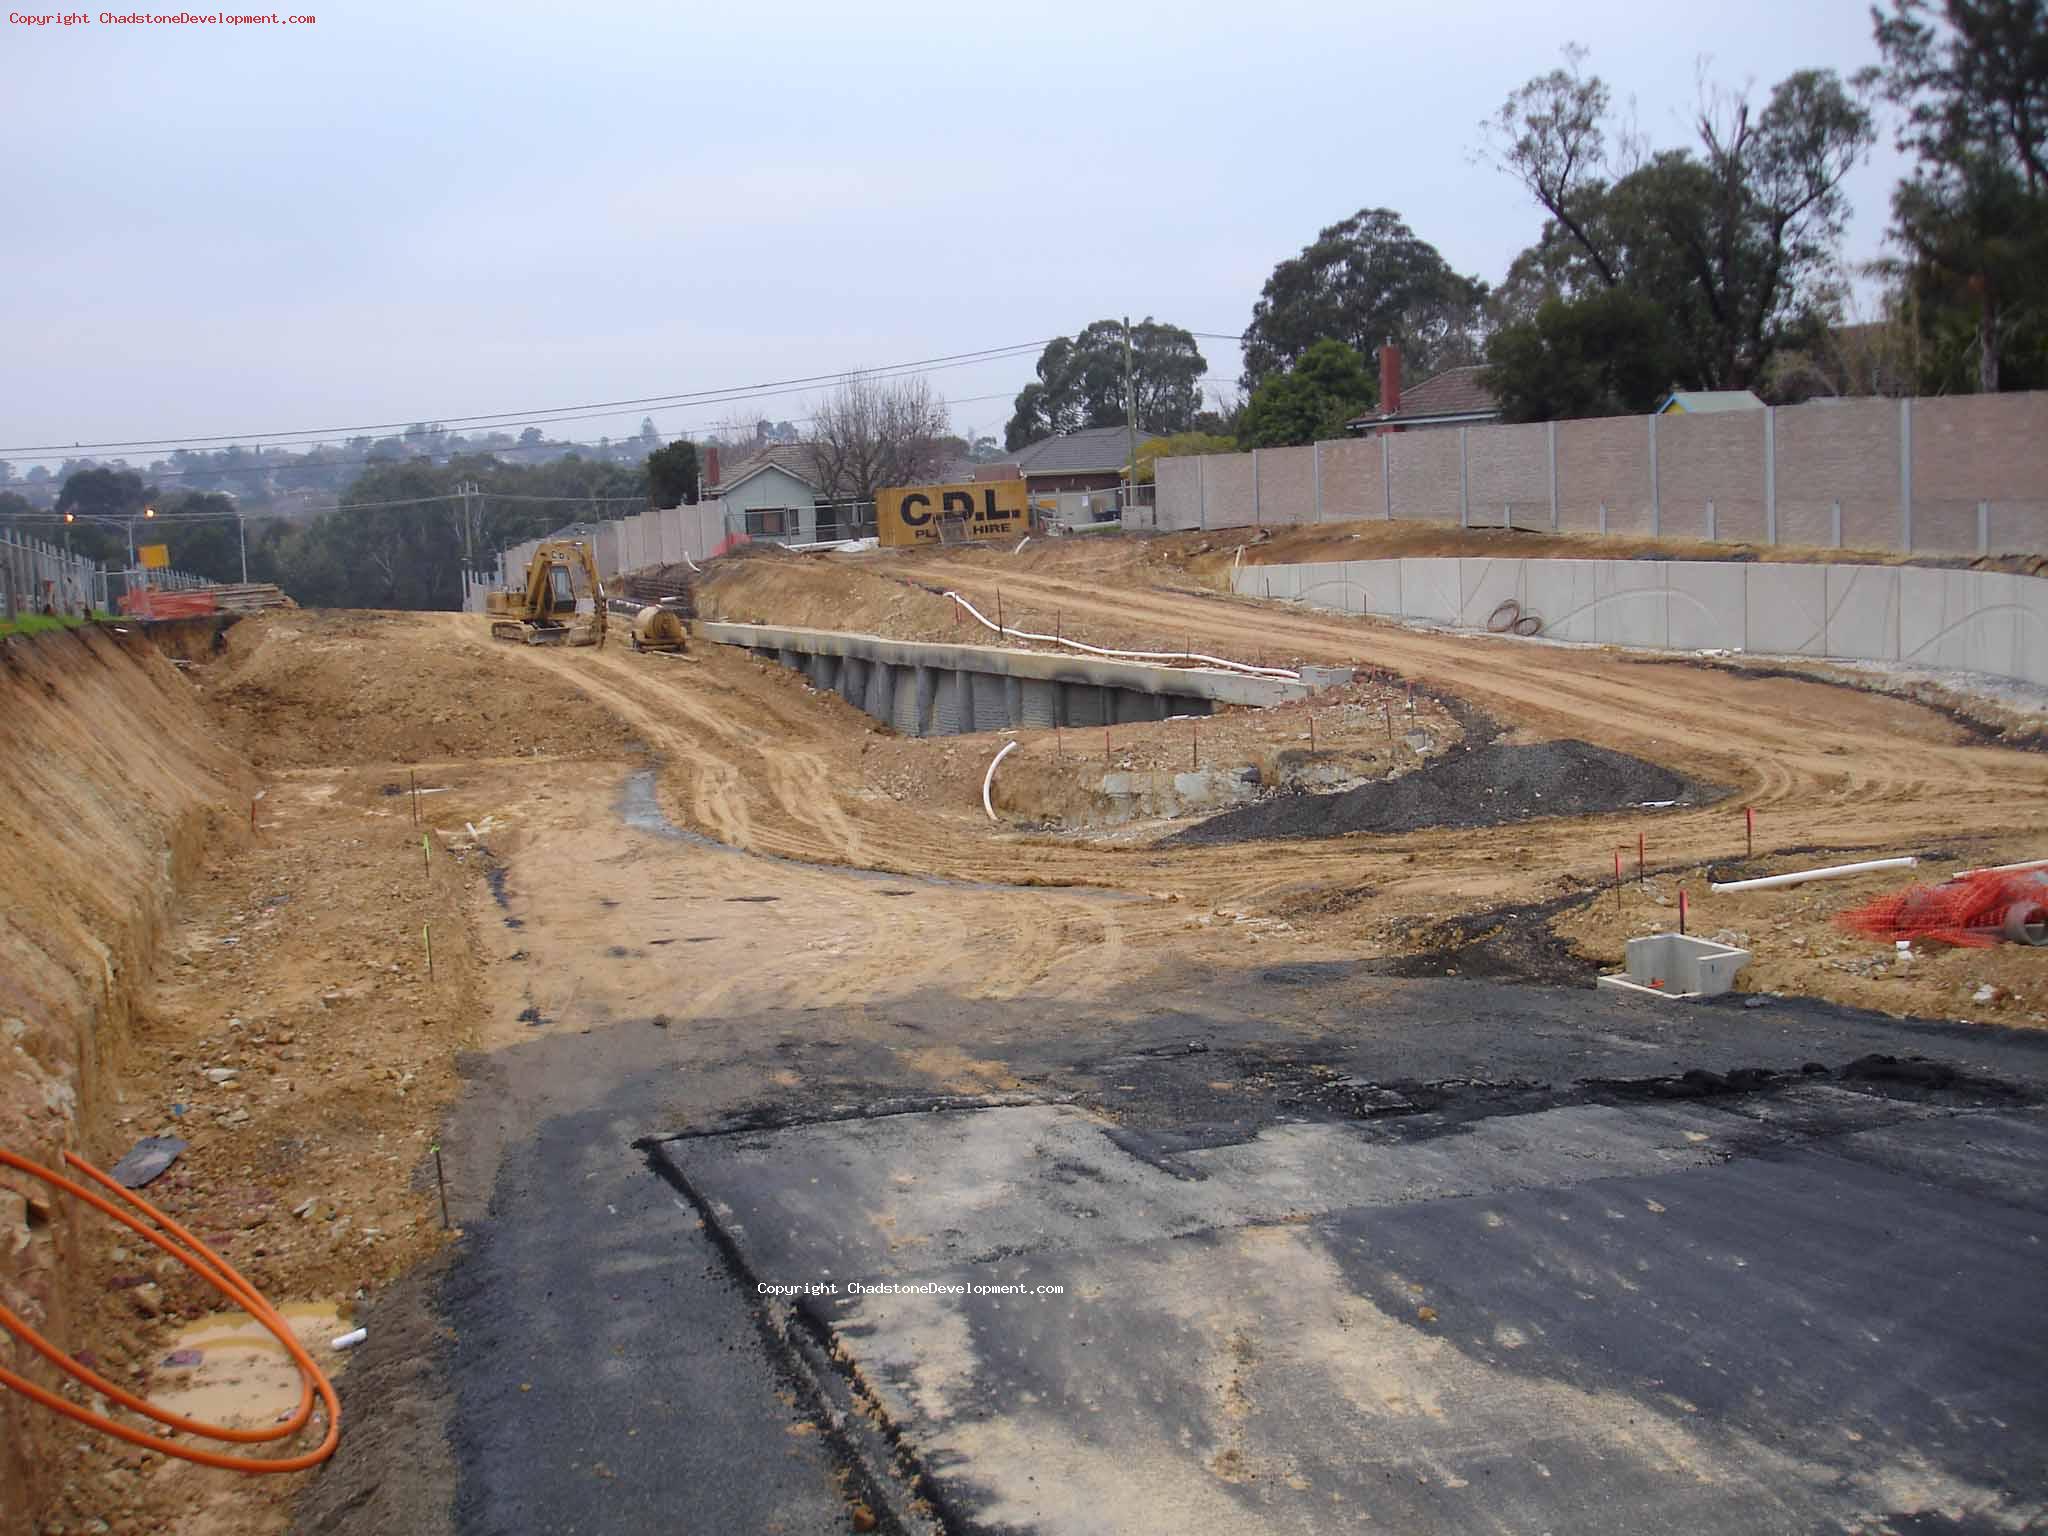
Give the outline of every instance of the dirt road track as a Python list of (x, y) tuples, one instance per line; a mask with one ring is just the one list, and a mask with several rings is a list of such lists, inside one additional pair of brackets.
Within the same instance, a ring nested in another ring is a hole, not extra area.
[[(1018, 884), (1078, 884), (1180, 894), (1192, 902), (1254, 912), (1329, 890), (1373, 887), (1375, 916), (1535, 900), (1609, 873), (1613, 848), (1648, 831), (1653, 868), (1695, 865), (1740, 853), (1742, 804), (1758, 809), (1760, 849), (1890, 850), (2019, 839), (2048, 821), (2048, 768), (2039, 756), (1977, 743), (1965, 729), (1922, 705), (1804, 680), (1743, 676), (1679, 662), (1449, 636), (1229, 598), (1018, 565), (999, 571), (1010, 601), (1063, 611), (1072, 630), (1188, 637), (1223, 654), (1291, 654), (1310, 661), (1370, 663), (1471, 701), (1508, 727), (1538, 737), (1576, 737), (1665, 764), (1733, 791), (1729, 801), (1700, 811), (1544, 821), (1503, 828), (1247, 847), (1238, 858), (1193, 851), (1085, 846), (988, 828), (976, 807), (911, 807), (863, 791), (858, 759), (865, 719), (775, 669), (706, 647), (682, 665), (623, 651), (523, 654), (628, 718), (663, 758), (668, 809), (678, 821), (732, 844), (791, 858)], [(994, 568), (982, 558), (863, 561), (862, 570), (992, 596)], [(854, 607), (844, 622), (858, 628), (868, 617)]]

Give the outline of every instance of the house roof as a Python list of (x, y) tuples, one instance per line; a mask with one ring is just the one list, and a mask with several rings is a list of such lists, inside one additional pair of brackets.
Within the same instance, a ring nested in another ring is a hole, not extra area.
[[(1025, 477), (1055, 474), (1124, 471), (1130, 456), (1130, 429), (1122, 425), (1081, 430), (1039, 440), (1008, 456), (1007, 462), (1015, 462)], [(1158, 438), (1159, 434), (1139, 428), (1136, 439), (1140, 445)]]
[(1474, 364), (1450, 368), (1401, 391), (1401, 408), (1397, 414), (1366, 413), (1346, 423), (1353, 430), (1386, 425), (1404, 425), (1435, 421), (1490, 420), (1499, 415), (1498, 398), (1482, 383), (1486, 366)]
[(1764, 401), (1747, 389), (1712, 391), (1675, 391), (1658, 407), (1657, 414), (1674, 413), (1703, 414), (1764, 408)]
[(746, 480), (771, 468), (779, 469), (799, 480), (814, 491), (821, 489), (812, 450), (806, 443), (770, 444), (731, 466), (721, 465), (721, 477), (716, 483), (707, 487), (707, 492), (725, 493)]

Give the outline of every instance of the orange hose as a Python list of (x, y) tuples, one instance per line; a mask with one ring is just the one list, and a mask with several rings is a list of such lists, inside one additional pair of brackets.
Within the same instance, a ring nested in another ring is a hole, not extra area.
[(295, 1435), (309, 1421), (316, 1391), (328, 1410), (325, 1438), (314, 1450), (292, 1457), (268, 1458), (240, 1456), (189, 1447), (126, 1426), (70, 1402), (5, 1368), (0, 1368), (0, 1383), (53, 1411), (124, 1441), (203, 1465), (251, 1473), (276, 1473), (302, 1470), (327, 1460), (339, 1441), (340, 1405), (331, 1383), (278, 1312), (245, 1278), (193, 1233), (74, 1154), (66, 1153), (66, 1162), (144, 1213), (178, 1240), (174, 1243), (76, 1181), (0, 1148), (0, 1163), (60, 1188), (116, 1220), (197, 1273), (267, 1329), (289, 1353), (300, 1372), (303, 1390), (296, 1413), (282, 1424), (261, 1431), (215, 1426), (157, 1409), (59, 1351), (7, 1307), (0, 1305), (0, 1325), (75, 1379), (127, 1407), (172, 1428), (210, 1439), (247, 1443), (274, 1441)]

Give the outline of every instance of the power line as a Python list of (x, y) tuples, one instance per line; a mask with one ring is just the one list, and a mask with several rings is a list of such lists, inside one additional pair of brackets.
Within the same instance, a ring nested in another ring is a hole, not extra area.
[(713, 389), (612, 401), (453, 416), (414, 416), (410, 420), (341, 427), (233, 433), (147, 440), (137, 439), (0, 448), (0, 457), (45, 455), (123, 449), (175, 448), (207, 443), (234, 444), (278, 440), (307, 443), (338, 442), (368, 433), (403, 429), (429, 420), (438, 426), (495, 424), (496, 429), (629, 413), (633, 410), (728, 404), (792, 393), (860, 373), (875, 377), (890, 377), (1008, 359), (1048, 345), (1042, 340), (952, 354), (904, 363)]
[[(426, 454), (407, 458), (373, 458), (296, 461), (257, 459), (246, 464), (181, 470), (153, 470), (128, 466), (124, 469), (152, 483), (191, 477), (216, 477), (302, 473), (385, 465), (404, 466), (432, 459)], [(636, 438), (622, 438), (610, 444), (587, 440), (551, 440), (534, 447), (602, 449), (640, 440)], [(666, 444), (710, 431), (716, 424), (703, 424), (673, 433), (657, 433)], [(947, 401), (948, 406), (984, 403), (988, 401), (1013, 398), (1013, 392), (1003, 391), (990, 394)], [(504, 447), (479, 447), (469, 450), (476, 455), (493, 457), (512, 450)], [(0, 492), (28, 482), (24, 480), (0, 485)], [(816, 417), (798, 417), (796, 423), (811, 423)], [(113, 464), (97, 464), (89, 467), (115, 469)], [(532, 467), (509, 464), (505, 467)]]

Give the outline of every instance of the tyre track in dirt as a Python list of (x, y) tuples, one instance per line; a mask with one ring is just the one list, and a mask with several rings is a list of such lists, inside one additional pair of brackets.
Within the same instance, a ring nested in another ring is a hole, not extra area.
[[(969, 996), (1089, 997), (1125, 980), (1126, 905), (1111, 893), (997, 885), (957, 858), (941, 871), (921, 867), (914, 850), (929, 828), (907, 812), (884, 818), (900, 838), (874, 850), (838, 786), (858, 782), (858, 747), (834, 712), (845, 706), (803, 694), (797, 681), (735, 656), (709, 655), (694, 665), (667, 663), (625, 652), (557, 651), (506, 650), (572, 683), (629, 723), (661, 759), (659, 799), (672, 820), (741, 851), (785, 861), (767, 866), (719, 850), (678, 848), (664, 858), (687, 861), (688, 873), (666, 875), (646, 891), (643, 876), (611, 886), (628, 913), (639, 896), (725, 895), (727, 901), (755, 900), (754, 891), (774, 891), (776, 922), (795, 920), (805, 936), (770, 987), (745, 970), (696, 983), (682, 1016), (706, 1017), (744, 1004), (818, 1007), (939, 983)], [(924, 883), (906, 889), (875, 878), (875, 853), (891, 861), (878, 867)], [(1162, 911), (1139, 926), (1154, 930), (1180, 924)], [(962, 887), (924, 882), (932, 874), (975, 882)]]
[[(1106, 846), (986, 825), (978, 807), (907, 806), (864, 791), (860, 755), (866, 718), (783, 669), (707, 646), (687, 665), (617, 652), (527, 653), (632, 721), (665, 761), (664, 804), (676, 820), (734, 845), (805, 861), (1018, 885), (1079, 885), (1177, 895), (1194, 908), (1256, 913), (1316, 907), (1315, 893), (1372, 889), (1371, 915), (1350, 906), (1295, 921), (1303, 943), (1353, 948), (1369, 924), (1540, 900), (1609, 877), (1613, 850), (1647, 831), (1653, 865), (1699, 864), (1741, 853), (1742, 804), (1758, 808), (1760, 851), (1776, 846), (1909, 852), (1964, 838), (2018, 838), (2048, 821), (2048, 783), (2039, 758), (1977, 742), (1933, 709), (1803, 679), (1754, 677), (1646, 658), (1427, 633), (1393, 625), (1142, 584), (1142, 573), (1077, 574), (922, 556), (863, 561), (875, 573), (989, 598), (997, 577), (1011, 602), (1061, 610), (1072, 632), (1118, 637), (1148, 630), (1228, 654), (1370, 664), (1471, 702), (1508, 729), (1535, 738), (1577, 737), (1729, 788), (1730, 799), (1710, 808), (1529, 821), (1506, 826), (1202, 849)], [(1174, 924), (1168, 914), (1147, 921), (1148, 938)], [(856, 609), (842, 622), (859, 629), (873, 617)]]
[[(1003, 588), (1105, 626), (1155, 622), (1163, 635), (1189, 635), (1230, 655), (1294, 649), (1307, 660), (1367, 662), (1461, 696), (1507, 723), (1633, 753), (1732, 788), (1740, 799), (1790, 826), (1780, 841), (1830, 843), (1886, 831), (1909, 838), (1967, 831), (2019, 832), (2039, 823), (2048, 793), (2038, 761), (2022, 753), (1974, 744), (1963, 731), (1925, 707), (1813, 682), (1742, 677), (1725, 671), (1603, 653), (1421, 632), (1381, 622), (1308, 613), (1283, 605), (1149, 589), (1106, 592), (1074, 577), (1004, 571)], [(992, 585), (990, 571), (966, 562), (920, 561), (905, 569), (916, 579), (978, 590)], [(1661, 840), (1715, 835), (1724, 812), (1669, 818)]]

